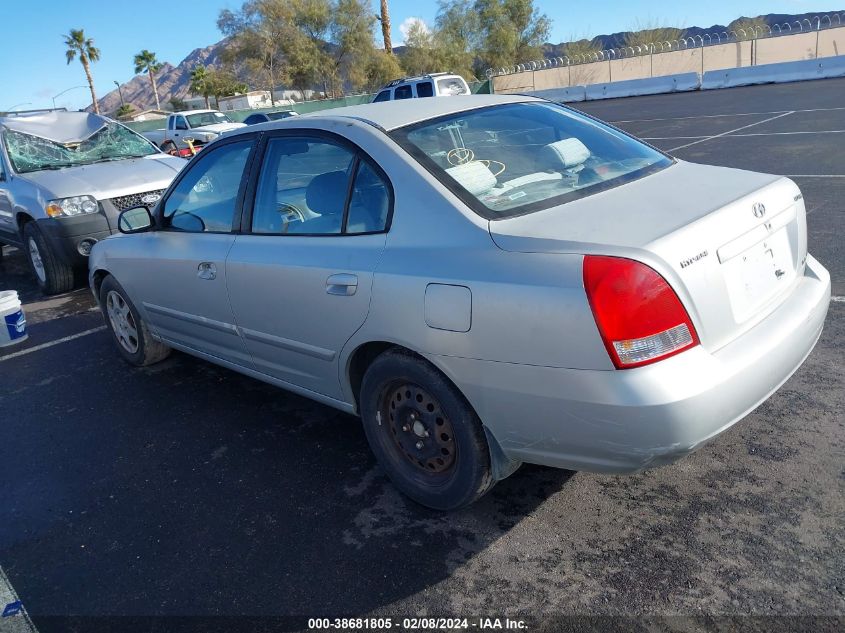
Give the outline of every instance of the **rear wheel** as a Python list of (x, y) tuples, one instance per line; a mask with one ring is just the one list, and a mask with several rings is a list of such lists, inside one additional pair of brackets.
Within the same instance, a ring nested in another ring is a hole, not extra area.
[(72, 267), (60, 259), (52, 250), (35, 222), (28, 222), (23, 228), (24, 247), (32, 272), (35, 277), (42, 292), (49, 295), (70, 291), (74, 286), (74, 272)]
[(100, 291), (100, 304), (106, 323), (121, 356), (130, 364), (136, 366), (145, 366), (161, 361), (170, 354), (171, 349), (153, 338), (147, 326), (121, 286), (112, 276), (107, 276), (102, 283)]
[(485, 494), (493, 485), (489, 449), (480, 420), (459, 391), (436, 369), (427, 362), (403, 350), (389, 350), (377, 358), (366, 371), (361, 387), (361, 411), (364, 428), (372, 450), (396, 487), (418, 503), (439, 510), (453, 510), (470, 504)]

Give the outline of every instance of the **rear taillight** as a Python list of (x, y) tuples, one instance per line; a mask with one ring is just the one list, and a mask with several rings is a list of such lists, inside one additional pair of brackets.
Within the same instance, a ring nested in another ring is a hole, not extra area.
[(585, 290), (598, 328), (613, 363), (619, 369), (642, 366), (681, 352), (699, 343), (696, 331), (687, 312), (676, 294), (663, 277), (647, 265), (630, 259), (602, 256), (585, 256), (583, 272)]

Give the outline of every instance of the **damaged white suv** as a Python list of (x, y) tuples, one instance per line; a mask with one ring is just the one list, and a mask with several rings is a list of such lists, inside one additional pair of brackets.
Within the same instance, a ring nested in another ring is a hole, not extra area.
[(45, 295), (66, 292), (74, 287), (74, 271), (87, 269), (87, 258), (94, 243), (117, 231), (117, 215), (125, 209), (155, 202), (187, 161), (163, 153), (146, 139), (117, 122), (99, 115), (83, 112), (44, 111), (0, 117), (0, 243), (18, 246), (27, 254), (32, 271)]

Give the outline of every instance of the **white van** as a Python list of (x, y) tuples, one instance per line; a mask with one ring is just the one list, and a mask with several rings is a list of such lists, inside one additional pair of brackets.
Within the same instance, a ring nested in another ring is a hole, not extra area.
[(471, 94), (468, 84), (462, 76), (446, 73), (435, 73), (422, 76), (401, 78), (390, 82), (379, 91), (372, 103), (393, 100), (439, 96), (446, 96), (467, 95)]

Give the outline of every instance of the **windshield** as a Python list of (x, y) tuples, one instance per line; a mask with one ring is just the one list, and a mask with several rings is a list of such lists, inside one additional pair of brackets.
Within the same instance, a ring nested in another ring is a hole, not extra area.
[(186, 117), (191, 128), (194, 128), (209, 125), (231, 122), (228, 116), (220, 112), (205, 112), (203, 113), (193, 114)]
[(278, 120), (291, 117), (296, 115), (296, 113), (291, 111), (285, 111), (281, 112), (275, 112), (267, 113), (267, 115), (270, 120)]
[(57, 169), (100, 162), (145, 156), (159, 153), (156, 147), (143, 137), (116, 122), (111, 122), (83, 141), (63, 144), (17, 131), (7, 130), (5, 134), (6, 147), (10, 160), (17, 174), (49, 169)]
[(555, 104), (535, 102), (494, 106), (448, 116), (399, 129), (391, 135), (436, 177), (459, 196), (475, 211), (487, 219), (499, 219), (544, 209), (636, 179), (672, 164), (672, 160), (656, 150), (604, 124)]

